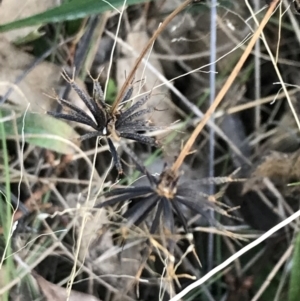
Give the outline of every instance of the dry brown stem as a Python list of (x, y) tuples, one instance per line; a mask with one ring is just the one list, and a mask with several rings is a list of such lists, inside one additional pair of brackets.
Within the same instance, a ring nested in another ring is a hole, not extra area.
[(112, 106), (112, 112), (114, 112), (118, 106), (129, 84), (130, 84), (134, 77), (134, 75), (137, 69), (143, 58), (154, 42), (159, 34), (163, 31), (173, 18), (192, 2), (195, 0), (186, 0), (171, 13), (157, 29), (149, 40), (147, 44), (144, 48), (140, 55), (137, 59), (134, 66), (131, 71), (118, 94), (114, 103)]
[(256, 31), (254, 33), (250, 41), (240, 59), (233, 70), (222, 88), (218, 94), (214, 101), (205, 114), (203, 118), (199, 123), (193, 132), (183, 148), (177, 159), (172, 166), (172, 170), (175, 172), (179, 169), (184, 159), (189, 152), (195, 140), (201, 131), (204, 127), (206, 123), (219, 105), (223, 99), (223, 98), (228, 91), (234, 81), (252, 50), (255, 44), (272, 14), (276, 7), (279, 0), (273, 0), (270, 5), (265, 15)]

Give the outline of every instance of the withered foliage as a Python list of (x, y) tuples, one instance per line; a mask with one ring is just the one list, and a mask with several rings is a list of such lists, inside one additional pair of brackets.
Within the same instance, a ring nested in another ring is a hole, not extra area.
[(128, 139), (153, 146), (159, 146), (158, 141), (153, 137), (144, 136), (144, 132), (157, 130), (162, 128), (151, 125), (150, 121), (143, 117), (156, 109), (152, 107), (141, 109), (150, 97), (150, 94), (146, 95), (132, 105), (128, 108), (126, 108), (127, 101), (131, 98), (134, 89), (131, 85), (124, 95), (120, 104), (114, 112), (109, 105), (105, 103), (102, 89), (97, 79), (93, 79), (93, 97), (88, 96), (75, 82), (73, 77), (72, 80), (65, 71), (62, 74), (64, 78), (71, 86), (85, 104), (93, 117), (92, 118), (84, 111), (69, 101), (56, 97), (56, 98), (66, 112), (47, 112), (48, 114), (60, 119), (72, 121), (90, 126), (93, 130), (80, 137), (80, 141), (94, 137), (106, 137), (115, 165), (119, 173), (123, 172), (121, 163), (116, 149), (114, 145), (113, 140), (117, 141), (121, 138)]

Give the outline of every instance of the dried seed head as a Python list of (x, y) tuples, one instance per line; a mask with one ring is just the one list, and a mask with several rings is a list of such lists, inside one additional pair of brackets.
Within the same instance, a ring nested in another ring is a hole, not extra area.
[(177, 192), (177, 186), (179, 178), (178, 174), (173, 172), (171, 169), (165, 169), (161, 174), (159, 178), (159, 181), (157, 186), (157, 190), (156, 190), (158, 194), (159, 195), (163, 196), (170, 200), (174, 198), (174, 196)]
[(70, 102), (66, 100), (62, 99), (57, 96), (56, 98), (63, 108), (68, 113), (52, 112), (47, 112), (54, 117), (79, 123), (90, 126), (94, 131), (89, 132), (79, 138), (80, 141), (96, 137), (103, 137), (113, 140), (108, 141), (109, 146), (115, 165), (118, 169), (119, 173), (122, 173), (121, 163), (116, 150), (112, 141), (119, 141), (121, 138), (128, 139), (153, 146), (158, 146), (157, 140), (153, 137), (144, 136), (145, 132), (157, 130), (164, 128), (152, 126), (147, 120), (144, 120), (145, 116), (155, 108), (140, 109), (147, 101), (150, 97), (150, 94), (147, 94), (128, 108), (124, 108), (126, 101), (131, 98), (133, 91), (132, 84), (125, 93), (120, 105), (114, 110), (107, 104), (103, 98), (103, 92), (98, 80), (91, 77), (93, 81), (93, 96), (91, 97), (84, 92), (74, 81), (74, 73), (72, 79), (64, 70), (61, 76), (68, 82), (88, 108), (93, 117), (92, 119), (87, 113)]
[[(195, 181), (187, 181), (179, 184), (179, 175), (175, 173), (169, 168), (165, 168), (158, 178), (151, 175), (132, 152), (125, 147), (124, 149), (127, 153), (132, 158), (136, 165), (138, 170), (145, 174), (149, 181), (148, 185), (140, 187), (131, 186), (123, 189), (118, 189), (110, 191), (106, 196), (106, 201), (98, 205), (97, 207), (113, 206), (120, 203), (130, 200), (131, 202), (130, 208), (124, 213), (123, 217), (127, 219), (127, 226), (129, 227), (134, 224), (138, 225), (147, 219), (151, 216), (152, 222), (149, 233), (154, 234), (159, 228), (163, 228), (163, 232), (171, 235), (175, 233), (175, 224), (174, 213), (178, 219), (188, 234), (188, 225), (182, 206), (186, 207), (194, 213), (203, 216), (212, 225), (222, 229), (221, 224), (210, 215), (210, 210), (212, 210), (229, 217), (228, 211), (221, 207), (228, 207), (216, 201), (216, 197), (208, 195), (198, 190), (199, 184), (208, 183), (222, 184), (226, 182), (226, 178), (215, 178), (203, 179)], [(228, 179), (231, 183), (233, 179), (229, 177)], [(151, 212), (155, 211), (154, 218)]]

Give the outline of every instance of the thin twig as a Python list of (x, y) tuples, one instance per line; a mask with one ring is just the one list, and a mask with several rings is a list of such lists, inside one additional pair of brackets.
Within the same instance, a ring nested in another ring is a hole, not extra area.
[[(298, 117), (298, 115), (295, 109), (291, 99), (289, 95), (287, 90), (286, 85), (283, 80), (281, 73), (277, 65), (277, 63), (273, 54), (272, 53), (270, 48), (266, 40), (265, 36), (262, 31), (262, 33), (261, 37), (272, 63), (274, 67), (274, 69), (277, 75), (283, 90), (285, 92), (287, 100), (293, 116), (296, 122), (298, 128), (300, 131), (300, 121)], [(246, 0), (246, 3), (249, 8), (250, 11), (253, 16), (254, 21), (258, 24), (258, 22), (249, 4), (248, 0)]]
[(192, 0), (186, 0), (186, 1), (176, 8), (164, 21), (157, 29), (149, 40), (147, 44), (136, 61), (134, 66), (131, 71), (124, 83), (119, 93), (118, 94), (114, 103), (112, 106), (112, 112), (114, 112), (118, 106), (128, 86), (131, 82), (137, 69), (143, 58), (147, 52), (152, 46), (152, 45), (159, 34), (163, 31), (173, 18), (191, 3), (194, 1)]
[(271, 282), (272, 280), (276, 275), (279, 270), (282, 266), (290, 257), (294, 248), (294, 246), (292, 243), (271, 271), (262, 285), (255, 295), (251, 300), (252, 301), (257, 301), (265, 291)]
[[(103, 97), (104, 101), (106, 99), (106, 95), (107, 93), (110, 76), (111, 71), (113, 62), (113, 59), (117, 42), (117, 39), (114, 39), (113, 47), (112, 48), (110, 58), (109, 65), (107, 73), (107, 78), (105, 84)], [(116, 32), (116, 36), (118, 36), (120, 30), (122, 18), (125, 10), (127, 0), (124, 0), (123, 7), (122, 5), (122, 10), (121, 10), (119, 18)]]

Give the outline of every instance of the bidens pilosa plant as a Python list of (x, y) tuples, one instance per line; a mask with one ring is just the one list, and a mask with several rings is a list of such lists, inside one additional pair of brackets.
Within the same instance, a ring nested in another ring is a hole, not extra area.
[(196, 189), (201, 184), (209, 185), (214, 184), (218, 185), (241, 180), (228, 177), (205, 178), (193, 181), (190, 180), (179, 184), (180, 176), (178, 172), (166, 166), (158, 177), (151, 175), (147, 169), (140, 163), (138, 159), (130, 150), (126, 150), (133, 160), (138, 170), (147, 177), (148, 185), (144, 186), (131, 186), (124, 188), (113, 189), (105, 194), (106, 200), (95, 207), (101, 208), (109, 206), (113, 206), (127, 201), (131, 201), (130, 208), (122, 215), (127, 221), (125, 226), (128, 227), (134, 225), (138, 226), (149, 217), (154, 216), (150, 224), (150, 234), (155, 234), (158, 229), (163, 233), (175, 234), (175, 216), (182, 225), (186, 233), (190, 232), (186, 217), (183, 215), (183, 206), (202, 216), (213, 226), (219, 227), (220, 225), (212, 216), (210, 211), (212, 210), (228, 217), (232, 217), (223, 207), (229, 208), (228, 206), (217, 201), (215, 196), (206, 194)]
[(91, 97), (88, 95), (75, 83), (74, 78), (70, 78), (64, 70), (62, 75), (75, 91), (88, 108), (93, 117), (90, 117), (86, 112), (70, 102), (61, 98), (55, 97), (67, 113), (57, 112), (47, 112), (48, 114), (58, 118), (76, 122), (90, 126), (93, 130), (80, 137), (80, 141), (94, 137), (105, 137), (112, 155), (115, 166), (120, 174), (123, 172), (122, 165), (113, 141), (117, 141), (123, 138), (132, 140), (153, 146), (158, 146), (159, 144), (156, 138), (147, 136), (142, 133), (157, 130), (163, 128), (151, 125), (150, 120), (143, 118), (147, 115), (155, 110), (154, 106), (142, 109), (141, 108), (147, 101), (150, 97), (150, 93), (146, 95), (132, 105), (127, 108), (126, 106), (128, 101), (132, 97), (133, 89), (132, 84), (127, 90), (116, 109), (105, 103), (102, 89), (97, 79), (93, 79), (93, 96)]
[[(154, 234), (159, 230), (163, 233), (175, 234), (175, 218), (182, 226), (187, 234), (190, 230), (182, 206), (186, 207), (193, 212), (202, 216), (213, 226), (219, 227), (221, 225), (211, 216), (210, 210), (215, 211), (223, 215), (230, 216), (226, 210), (221, 207), (228, 207), (217, 201), (215, 196), (206, 194), (197, 190), (200, 184), (222, 184), (226, 182), (237, 181), (230, 177), (208, 178), (200, 179), (196, 181), (180, 182), (180, 174), (177, 168), (170, 168), (166, 167), (158, 177), (151, 175), (131, 150), (122, 142), (123, 149), (131, 158), (139, 171), (147, 177), (148, 185), (144, 186), (131, 186), (123, 188), (113, 189), (104, 195), (106, 200), (95, 207), (101, 208), (125, 203), (130, 200), (131, 204), (123, 216), (127, 221), (125, 227), (137, 226), (146, 220), (150, 222), (150, 234)], [(105, 103), (102, 89), (97, 79), (93, 79), (93, 93), (92, 97), (86, 94), (65, 71), (61, 74), (75, 91), (91, 113), (92, 117), (71, 102), (58, 97), (56, 98), (66, 112), (47, 112), (57, 118), (73, 121), (90, 126), (93, 130), (83, 135), (78, 139), (83, 140), (95, 137), (106, 137), (116, 167), (121, 174), (123, 171), (119, 156), (113, 142), (123, 138), (154, 146), (158, 146), (157, 138), (145, 136), (144, 132), (156, 130), (162, 128), (150, 124), (149, 120), (143, 118), (148, 114), (154, 111), (155, 107), (141, 108), (149, 98), (149, 94), (128, 107), (126, 106), (134, 91), (131, 84), (117, 104), (112, 107)]]

